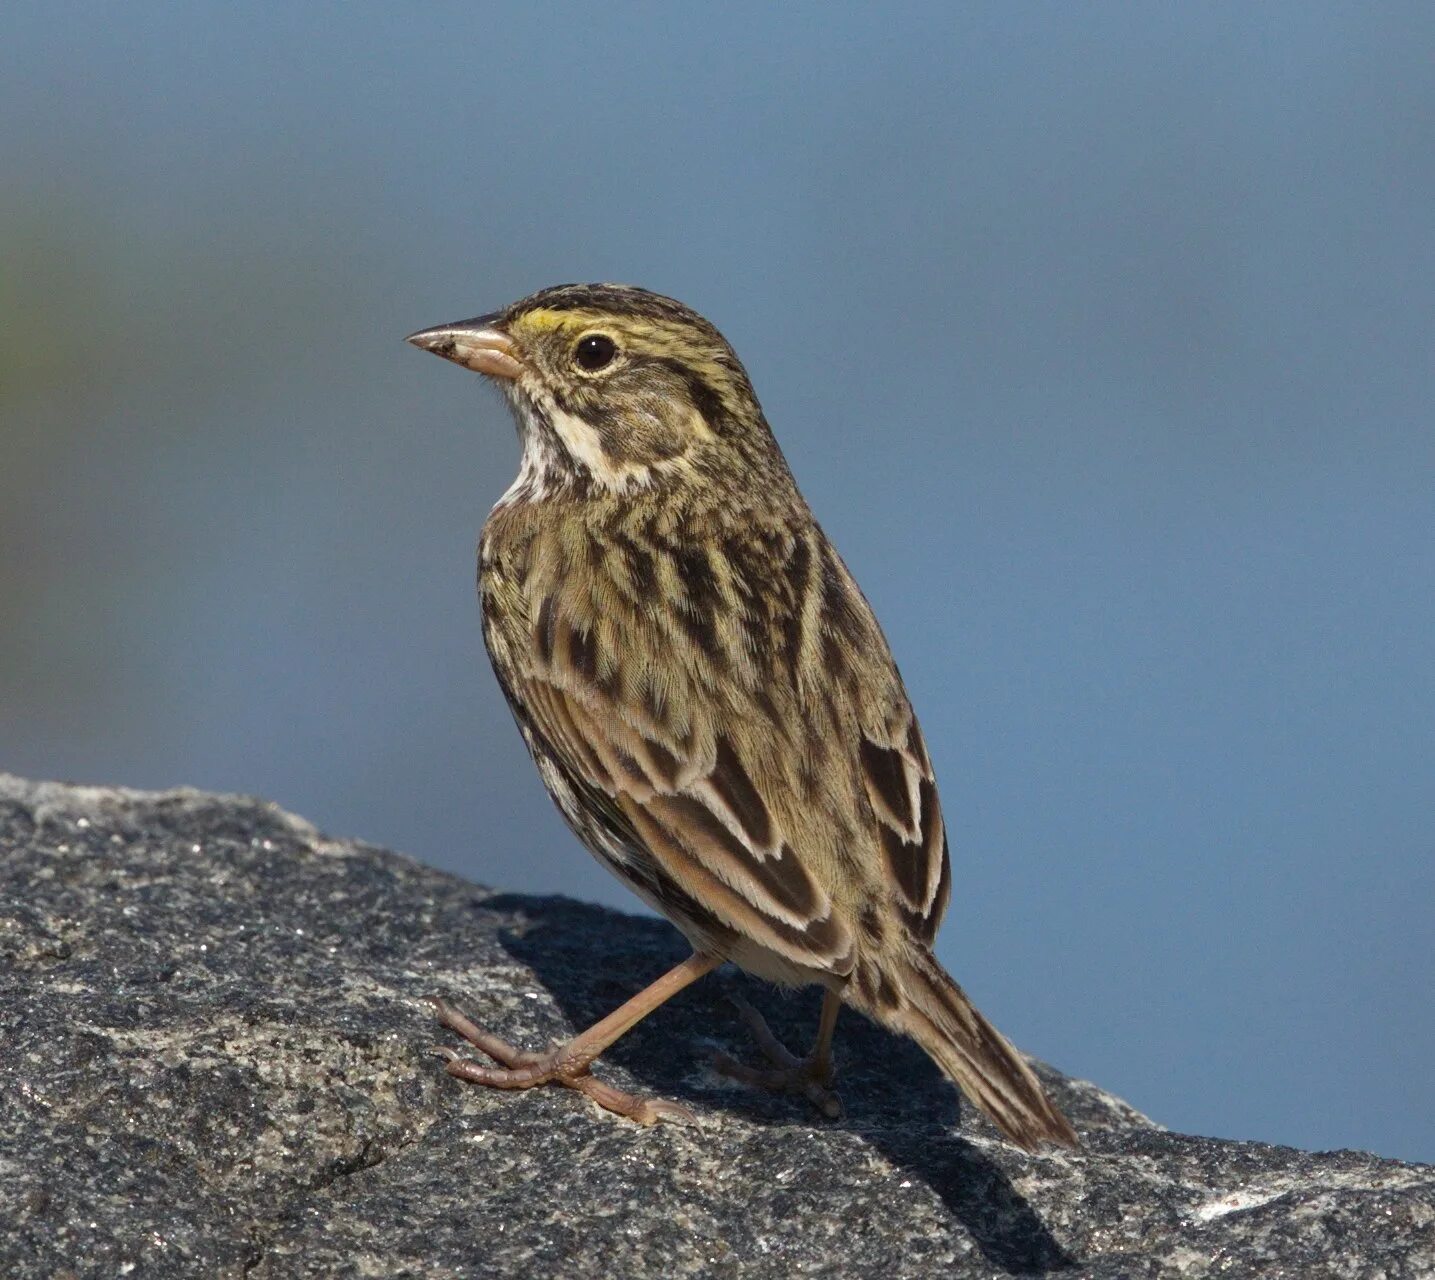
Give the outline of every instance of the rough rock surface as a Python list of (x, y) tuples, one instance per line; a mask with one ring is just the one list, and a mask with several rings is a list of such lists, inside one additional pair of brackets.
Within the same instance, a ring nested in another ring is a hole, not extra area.
[[(725, 972), (701, 982), (620, 1042), (601, 1067), (615, 1082), (686, 1101), (703, 1127), (639, 1129), (556, 1087), (506, 1095), (455, 1083), (424, 1050), (439, 1038), (424, 995), (449, 994), (517, 1041), (536, 1047), (607, 1010), (684, 954), (668, 926), (563, 900), (496, 894), (360, 843), (331, 839), (267, 803), (184, 791), (154, 794), (0, 781), (0, 1274), (13, 1277), (375, 1276), (989, 1276), (1059, 1272), (1069, 1277), (1244, 1276), (1414, 1277), (1435, 1274), (1435, 1170), (1354, 1152), (1319, 1153), (1169, 1134), (1097, 1087), (1043, 1071), (1086, 1143), (1082, 1153), (1025, 1157), (975, 1120), (917, 1050), (847, 1014), (839, 1046), (846, 1120), (816, 1123), (799, 1100), (755, 1095), (726, 1084), (704, 1065), (707, 1046), (749, 1052), (722, 992), (742, 986), (794, 1042), (811, 1035), (817, 1000), (768, 994)], [(914, 1083), (899, 1096), (888, 1083), (891, 1069)]]

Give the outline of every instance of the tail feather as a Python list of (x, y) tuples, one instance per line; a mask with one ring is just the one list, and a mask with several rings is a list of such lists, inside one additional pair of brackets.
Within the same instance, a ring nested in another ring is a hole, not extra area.
[(1010, 1141), (1033, 1152), (1044, 1141), (1075, 1148), (1079, 1139), (1069, 1123), (1050, 1101), (1040, 1083), (1014, 1046), (981, 1015), (958, 985), (929, 952), (914, 953), (898, 973), (889, 971), (889, 981), (903, 996), (898, 1009), (879, 1013), (880, 1018), (910, 1035)]

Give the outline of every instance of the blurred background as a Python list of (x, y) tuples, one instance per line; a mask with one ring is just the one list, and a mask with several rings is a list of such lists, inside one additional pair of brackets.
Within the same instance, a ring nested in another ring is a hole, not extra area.
[(337, 833), (360, 835), (489, 884), (636, 905), (571, 839), (548, 804), (487, 668), (473, 589), (475, 536), (518, 461), (508, 415), (480, 380), (403, 345), (403, 335), (565, 280), (625, 279), (681, 297), (714, 319), (741, 352), (808, 497), (874, 601), (921, 713), (952, 824), (956, 892), (939, 951), (997, 1023), (1025, 1047), (1182, 1130), (1435, 1160), (1432, 800), (1435, 796), (1435, 8), (1302, 3), (1258, 5), (720, 6), (695, 17), (674, 6), (7, 4), (0, 31), (0, 767), (33, 777), (260, 792)]

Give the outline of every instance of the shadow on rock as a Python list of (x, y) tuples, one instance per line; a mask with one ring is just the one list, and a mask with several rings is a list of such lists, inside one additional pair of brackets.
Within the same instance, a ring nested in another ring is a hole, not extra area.
[[(845, 1118), (832, 1124), (864, 1138), (893, 1164), (928, 1186), (969, 1234), (990, 1264), (1010, 1274), (1042, 1274), (1075, 1265), (999, 1166), (956, 1132), (960, 1114), (959, 1095), (916, 1045), (845, 1009), (837, 1033), (836, 1054)], [(703, 1068), (705, 1056), (718, 1047), (753, 1063), (758, 1056), (725, 996), (739, 991), (762, 1011), (777, 1034), (798, 1052), (805, 1051), (815, 1034), (819, 998), (815, 990), (785, 994), (726, 967), (675, 998), (618, 1041), (601, 1060), (630, 1074), (641, 1091), (735, 1114), (752, 1124), (786, 1125), (815, 1120), (804, 1101), (735, 1088)], [(531, 969), (556, 1002), (573, 1031), (588, 1026), (689, 954), (683, 938), (665, 921), (630, 916), (562, 898), (499, 895), (482, 901), (479, 910), (498, 912), (518, 922), (499, 936), (513, 958)]]

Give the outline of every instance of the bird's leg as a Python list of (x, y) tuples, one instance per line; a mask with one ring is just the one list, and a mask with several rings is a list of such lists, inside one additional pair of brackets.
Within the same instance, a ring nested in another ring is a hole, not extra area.
[(775, 1036), (760, 1013), (742, 997), (731, 997), (732, 1002), (748, 1025), (759, 1048), (774, 1066), (767, 1069), (749, 1067), (721, 1053), (714, 1055), (714, 1067), (722, 1073), (742, 1083), (775, 1092), (803, 1094), (824, 1116), (835, 1119), (843, 1115), (840, 1099), (830, 1088), (835, 1075), (831, 1052), (832, 1039), (842, 999), (836, 991), (827, 990), (824, 996), (817, 1038), (810, 1053), (804, 1059), (792, 1054)]
[(505, 1089), (521, 1089), (552, 1082), (577, 1090), (605, 1109), (648, 1126), (661, 1120), (695, 1123), (693, 1112), (675, 1103), (637, 1097), (599, 1081), (589, 1073), (594, 1060), (645, 1016), (722, 962), (718, 957), (695, 953), (584, 1032), (542, 1054), (517, 1049), (476, 1025), (446, 1001), (433, 998), (439, 1022), (464, 1038), (501, 1066), (494, 1068), (443, 1047), (434, 1051), (446, 1060), (447, 1074), (470, 1082)]

